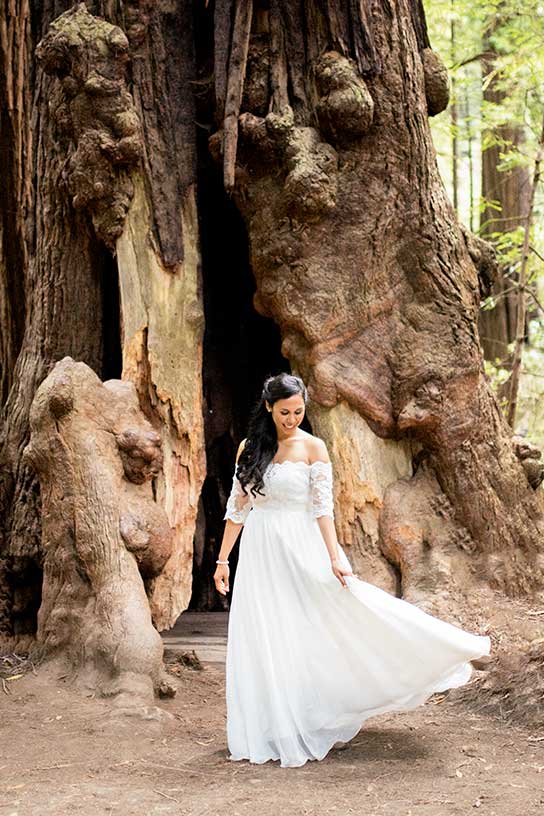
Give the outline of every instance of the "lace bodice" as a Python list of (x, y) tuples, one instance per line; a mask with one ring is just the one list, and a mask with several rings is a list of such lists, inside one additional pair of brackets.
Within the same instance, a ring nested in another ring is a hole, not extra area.
[(329, 516), (334, 519), (332, 481), (332, 466), (330, 462), (317, 461), (311, 464), (287, 460), (280, 463), (269, 463), (263, 477), (263, 495), (258, 494), (254, 497), (249, 490), (246, 496), (235, 473), (233, 477), (232, 488), (227, 503), (224, 519), (230, 519), (236, 523), (243, 524), (252, 508), (276, 510), (305, 510), (317, 518), (321, 516)]

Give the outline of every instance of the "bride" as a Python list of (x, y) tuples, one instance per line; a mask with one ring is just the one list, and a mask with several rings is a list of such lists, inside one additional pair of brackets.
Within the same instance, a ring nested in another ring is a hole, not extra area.
[(255, 764), (278, 759), (282, 767), (303, 765), (308, 760), (322, 760), (335, 744), (350, 741), (368, 718), (385, 712), (407, 710), (423, 704), (432, 693), (465, 684), (490, 652), (490, 637), (466, 632), (355, 576), (339, 542), (334, 527), (332, 465), (324, 442), (301, 429), (308, 393), (300, 377), (281, 373), (267, 379), (249, 424), (248, 435), (238, 449), (232, 487), (225, 513), (226, 523), (214, 578), (217, 591), (225, 596), (229, 591), (228, 557), (243, 525), (235, 583), (230, 606), (226, 666), (227, 738), (230, 760), (247, 759)]

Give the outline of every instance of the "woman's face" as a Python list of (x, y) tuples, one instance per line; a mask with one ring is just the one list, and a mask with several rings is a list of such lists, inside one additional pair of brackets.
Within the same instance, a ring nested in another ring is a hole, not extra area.
[(290, 397), (278, 400), (272, 405), (266, 401), (267, 410), (271, 410), (271, 414), (279, 437), (291, 436), (295, 434), (298, 427), (302, 421), (305, 413), (305, 405), (304, 400), (301, 394), (295, 394)]

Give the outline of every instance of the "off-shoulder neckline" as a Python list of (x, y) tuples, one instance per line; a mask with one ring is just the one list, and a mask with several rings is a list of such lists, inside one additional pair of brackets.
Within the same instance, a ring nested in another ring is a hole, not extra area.
[(279, 466), (287, 464), (300, 465), (311, 468), (315, 465), (332, 465), (331, 461), (327, 462), (321, 460), (317, 460), (311, 463), (307, 463), (301, 460), (288, 460), (288, 459), (281, 462), (277, 462), (271, 461), (268, 466)]

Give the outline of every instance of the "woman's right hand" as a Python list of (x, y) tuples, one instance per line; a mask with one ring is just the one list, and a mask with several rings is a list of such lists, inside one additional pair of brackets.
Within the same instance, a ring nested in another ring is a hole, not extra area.
[(226, 595), (229, 590), (229, 566), (225, 564), (218, 564), (214, 576), (215, 587), (220, 594)]
[(339, 559), (335, 559), (331, 561), (332, 572), (335, 576), (340, 582), (344, 588), (348, 588), (347, 583), (345, 580), (344, 576), (352, 576), (355, 574), (349, 569), (342, 566)]

